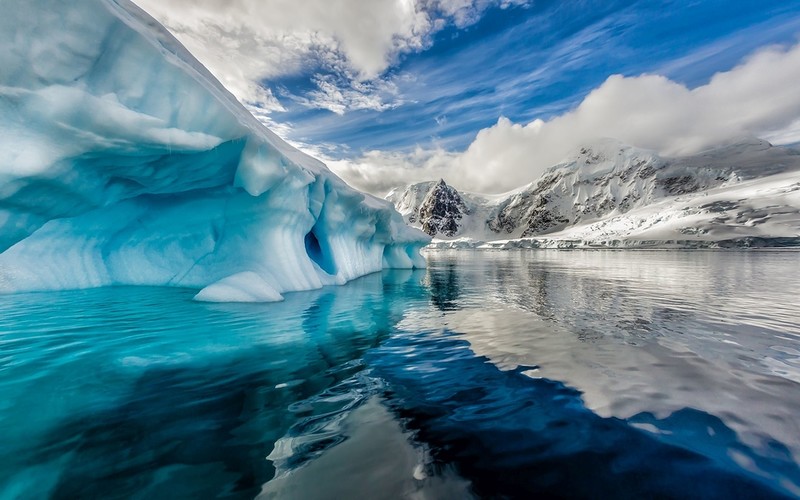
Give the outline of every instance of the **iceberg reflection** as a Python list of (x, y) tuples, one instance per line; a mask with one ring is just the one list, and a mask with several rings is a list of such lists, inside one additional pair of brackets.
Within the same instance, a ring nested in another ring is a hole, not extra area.
[(799, 495), (796, 356), (800, 319), (788, 298), (800, 292), (791, 277), (800, 253), (716, 253), (593, 252), (435, 253), (427, 270), (384, 271), (338, 287), (287, 294), (285, 302), (268, 304), (205, 304), (192, 301), (190, 289), (120, 288), (12, 296), (0, 303), (0, 432), (0, 496), (105, 497), (109, 496), (274, 498), (391, 497), (437, 498), (547, 496), (775, 498)]

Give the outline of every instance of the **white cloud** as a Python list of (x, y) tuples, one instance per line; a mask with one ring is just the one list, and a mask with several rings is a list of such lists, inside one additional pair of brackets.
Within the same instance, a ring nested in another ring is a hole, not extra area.
[(133, 0), (163, 24), (238, 98), (267, 112), (283, 109), (273, 94), (259, 83), (280, 76), (299, 74), (310, 65), (322, 65), (338, 76), (335, 80), (323, 78), (317, 82), (319, 90), (307, 100), (308, 104), (341, 113), (349, 109), (378, 109), (400, 103), (387, 102), (386, 86), (391, 84), (380, 80), (382, 75), (400, 53), (422, 50), (429, 42), (430, 34), (443, 27), (447, 18), (461, 26), (475, 22), (490, 5), (506, 6), (525, 3), (527, 0), (177, 0)]
[(513, 6), (522, 6), (528, 4), (528, 0), (502, 0), (498, 1), (492, 0), (429, 0), (421, 2), (427, 7), (427, 10), (435, 10), (441, 13), (448, 18), (452, 18), (457, 27), (464, 27), (475, 23), (481, 16), (485, 10), (492, 6), (497, 5), (504, 9)]
[(397, 155), (373, 152), (356, 161), (332, 163), (332, 168), (354, 186), (376, 193), (384, 192), (388, 186), (443, 177), (463, 189), (480, 192), (503, 192), (533, 181), (548, 167), (562, 160), (582, 145), (603, 137), (610, 137), (638, 147), (655, 150), (662, 154), (676, 156), (694, 153), (737, 137), (754, 135), (782, 143), (797, 142), (800, 113), (800, 93), (797, 86), (800, 81), (800, 44), (790, 48), (772, 47), (756, 53), (731, 70), (714, 75), (708, 84), (692, 89), (661, 76), (645, 75), (635, 77), (611, 76), (599, 87), (594, 90), (573, 110), (547, 121), (535, 120), (527, 124), (515, 124), (502, 116), (494, 126), (481, 130), (466, 150), (458, 154), (417, 151), (402, 158)]
[(800, 118), (799, 118), (783, 129), (773, 131), (764, 135), (762, 138), (774, 144), (779, 144), (796, 146), (800, 146)]
[(419, 148), (410, 153), (396, 153), (381, 151), (369, 151), (356, 160), (339, 160), (328, 158), (319, 150), (311, 150), (304, 148), (302, 149), (324, 160), (330, 169), (355, 188), (380, 196), (384, 195), (393, 188), (419, 181), (442, 178), (454, 180), (454, 166), (459, 154), (445, 151), (440, 149), (426, 150)]
[(347, 81), (342, 81), (329, 75), (316, 75), (313, 80), (317, 87), (317, 90), (309, 92), (308, 97), (299, 97), (295, 99), (310, 108), (326, 109), (342, 116), (346, 111), (365, 109), (380, 111), (393, 108), (402, 104), (404, 100), (400, 96), (396, 85), (392, 81), (379, 79), (365, 82), (355, 80)]

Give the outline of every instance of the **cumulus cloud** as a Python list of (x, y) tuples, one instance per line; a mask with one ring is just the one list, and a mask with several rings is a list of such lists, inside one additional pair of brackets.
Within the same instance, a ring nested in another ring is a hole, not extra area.
[(429, 22), (424, 13), (416, 10), (413, 2), (390, 0), (363, 2), (356, 0), (273, 0), (269, 2), (254, 0), (136, 0), (138, 4), (166, 26), (231, 92), (244, 102), (259, 105), (267, 110), (280, 109), (280, 105), (272, 94), (261, 85), (261, 80), (297, 74), (311, 61), (350, 72), (359, 79), (374, 79), (385, 69), (396, 52), (420, 47), (422, 35), (429, 30)]
[(430, 150), (418, 148), (409, 153), (378, 151), (369, 151), (356, 160), (329, 159), (321, 150), (310, 150), (312, 154), (323, 159), (330, 169), (355, 188), (383, 197), (391, 189), (419, 181), (444, 178), (451, 182), (456, 180), (454, 166), (458, 158), (458, 154), (439, 149)]
[(278, 100), (261, 82), (272, 78), (299, 74), (311, 66), (324, 67), (338, 78), (333, 79), (319, 74), (315, 81), (318, 89), (305, 100), (308, 105), (341, 113), (349, 109), (381, 109), (398, 104), (386, 87), (392, 84), (381, 79), (382, 75), (399, 54), (424, 49), (429, 43), (430, 35), (450, 21), (461, 27), (476, 21), (488, 7), (524, 4), (526, 0), (269, 0), (136, 0), (134, 1), (163, 24), (240, 100), (266, 113), (283, 109)]
[(443, 177), (463, 189), (480, 192), (503, 192), (533, 181), (548, 167), (562, 160), (581, 146), (603, 137), (610, 137), (631, 145), (656, 151), (666, 156), (680, 156), (694, 153), (742, 136), (766, 137), (777, 143), (797, 142), (800, 114), (800, 93), (796, 90), (800, 77), (800, 44), (792, 47), (771, 47), (756, 53), (731, 70), (715, 74), (707, 84), (692, 89), (659, 75), (644, 75), (636, 77), (611, 76), (600, 86), (587, 95), (575, 109), (545, 121), (538, 119), (526, 124), (516, 124), (502, 116), (494, 126), (481, 130), (466, 150), (459, 154), (417, 151), (402, 158), (386, 153), (372, 152), (355, 161), (332, 163), (332, 167), (353, 185), (375, 193), (385, 192), (388, 183), (383, 176), (399, 184)]

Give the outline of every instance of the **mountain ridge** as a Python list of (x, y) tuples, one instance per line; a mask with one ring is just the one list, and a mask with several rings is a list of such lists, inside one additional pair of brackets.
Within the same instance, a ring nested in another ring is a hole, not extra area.
[[(504, 194), (488, 195), (461, 191), (442, 180), (417, 183), (391, 192), (385, 198), (393, 203), (409, 225), (419, 227), (435, 238), (433, 246), (497, 246), (497, 242), (513, 246), (512, 241), (535, 239), (539, 246), (607, 246), (613, 242), (618, 246), (636, 246), (647, 240), (649, 246), (666, 246), (666, 242), (685, 241), (680, 246), (713, 246), (715, 242), (742, 240), (784, 243), (800, 236), (800, 151), (772, 145), (766, 141), (750, 138), (736, 141), (690, 156), (676, 158), (660, 156), (654, 152), (625, 145), (615, 140), (603, 140), (579, 148), (570, 158), (547, 169), (539, 179)], [(448, 203), (449, 210), (435, 210)], [(660, 214), (652, 213), (655, 206)]]

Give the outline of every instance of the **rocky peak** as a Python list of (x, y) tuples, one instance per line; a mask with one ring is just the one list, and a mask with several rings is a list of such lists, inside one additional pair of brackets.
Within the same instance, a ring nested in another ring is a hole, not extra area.
[(418, 219), (424, 232), (432, 236), (440, 233), (449, 237), (455, 236), (460, 226), (459, 222), (463, 216), (469, 213), (466, 204), (456, 189), (446, 184), (444, 180), (440, 179), (428, 192), (419, 208)]

